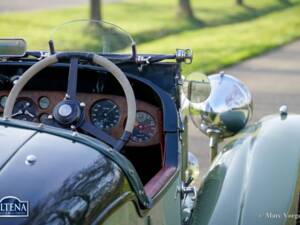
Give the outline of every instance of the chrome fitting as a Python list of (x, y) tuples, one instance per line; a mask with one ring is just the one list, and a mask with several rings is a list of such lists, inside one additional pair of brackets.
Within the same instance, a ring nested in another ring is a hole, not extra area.
[(182, 63), (180, 62), (184, 62), (186, 64), (191, 64), (193, 60), (193, 53), (191, 49), (176, 49), (176, 58), (177, 62)]
[(280, 106), (279, 110), (281, 118), (281, 119), (285, 119), (287, 117), (288, 113), (288, 106), (287, 105), (284, 105)]

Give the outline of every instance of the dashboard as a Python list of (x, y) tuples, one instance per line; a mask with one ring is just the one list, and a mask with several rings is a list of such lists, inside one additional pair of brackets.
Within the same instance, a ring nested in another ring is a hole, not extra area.
[[(125, 126), (127, 115), (127, 105), (126, 100), (123, 96), (103, 94), (83, 93), (77, 93), (77, 99), (81, 102), (85, 103), (85, 118), (91, 122), (95, 126), (99, 129), (103, 130), (116, 138), (120, 137), (122, 134)], [(12, 117), (16, 119), (41, 123), (51, 115), (54, 107), (58, 103), (64, 98), (66, 92), (54, 91), (22, 91), (19, 96), (14, 107)], [(137, 107), (136, 122), (129, 142), (127, 145), (132, 147), (149, 146), (159, 144), (162, 137), (162, 115), (161, 111), (158, 107), (143, 101), (137, 100)], [(9, 91), (7, 91), (0, 91), (0, 112), (2, 115)]]

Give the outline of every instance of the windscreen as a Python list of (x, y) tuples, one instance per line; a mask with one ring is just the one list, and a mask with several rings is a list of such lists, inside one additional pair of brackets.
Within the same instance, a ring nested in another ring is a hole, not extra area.
[(113, 24), (101, 21), (91, 20), (75, 20), (63, 24), (58, 26), (52, 31), (51, 38), (54, 44), (55, 52), (92, 52), (100, 54), (106, 54), (121, 53), (132, 54), (132, 47), (134, 44), (132, 37), (124, 30), (117, 26)]

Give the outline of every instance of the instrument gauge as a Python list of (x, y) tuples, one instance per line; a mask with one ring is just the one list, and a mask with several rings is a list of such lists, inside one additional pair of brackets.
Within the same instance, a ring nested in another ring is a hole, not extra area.
[(107, 130), (111, 128), (116, 126), (119, 122), (120, 118), (120, 110), (117, 104), (116, 105), (113, 101), (106, 99), (102, 100), (100, 100), (95, 103), (94, 104), (91, 109), (90, 113), (90, 117), (91, 121), (96, 127), (101, 129), (103, 130)]
[(44, 113), (39, 116), (39, 121), (42, 123), (46, 123), (48, 119), (49, 115), (50, 114)]
[(13, 109), (12, 118), (13, 118), (26, 121), (34, 121), (36, 118), (37, 111), (36, 107), (32, 101), (31, 100), (23, 99), (22, 100), (18, 100), (15, 104)]
[(38, 103), (40, 108), (43, 109), (47, 109), (50, 105), (50, 101), (48, 97), (44, 96), (42, 97), (40, 97)]
[(2, 96), (0, 99), (0, 104), (2, 108), (4, 108), (8, 97), (6, 96)]
[(138, 143), (141, 143), (149, 141), (155, 134), (156, 132), (156, 124), (154, 119), (149, 113), (140, 111), (136, 113), (136, 121), (131, 137), (131, 141)]

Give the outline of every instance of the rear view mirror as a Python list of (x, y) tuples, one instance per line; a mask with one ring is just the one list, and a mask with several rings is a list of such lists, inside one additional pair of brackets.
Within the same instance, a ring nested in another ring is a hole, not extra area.
[(0, 39), (0, 58), (19, 57), (21, 57), (25, 55), (26, 51), (26, 47), (27, 47), (26, 43), (24, 39)]
[[(197, 72), (195, 72), (184, 78), (183, 87), (181, 97), (181, 113), (184, 117), (191, 113), (190, 112), (190, 108), (193, 107), (197, 106), (201, 103), (203, 102), (210, 96), (211, 88), (210, 82), (207, 76), (201, 73)], [(197, 112), (196, 110), (195, 113)]]
[(188, 85), (188, 99), (193, 103), (198, 103), (202, 102), (206, 100), (210, 94), (211, 91), (210, 84), (206, 82), (200, 81), (196, 81), (192, 80), (194, 81), (190, 81)]
[(191, 103), (200, 103), (206, 100), (209, 96), (211, 91), (211, 87), (210, 82), (207, 76), (201, 73), (193, 73), (189, 75), (186, 80), (187, 84), (187, 97)]

